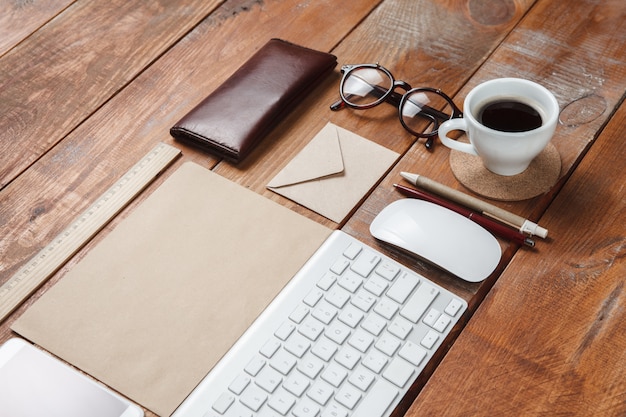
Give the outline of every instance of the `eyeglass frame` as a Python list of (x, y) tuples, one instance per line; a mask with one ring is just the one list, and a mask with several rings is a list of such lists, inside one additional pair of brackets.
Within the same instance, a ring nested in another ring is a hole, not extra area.
[[(377, 63), (373, 64), (346, 64), (342, 66), (340, 71), (343, 75), (339, 90), (341, 99), (330, 105), (331, 111), (336, 111), (340, 110), (345, 106), (358, 110), (364, 110), (372, 108), (384, 102), (386, 102), (397, 107), (400, 121), (403, 127), (410, 133), (419, 138), (426, 138), (425, 147), (432, 151), (434, 137), (437, 135), (440, 122), (464, 116), (462, 112), (449, 96), (439, 89), (428, 87), (420, 87), (414, 88), (407, 82), (395, 79), (389, 70)], [(345, 97), (343, 87), (347, 79), (353, 71), (363, 68), (372, 68), (381, 71), (387, 75), (391, 81), (390, 88), (375, 101), (371, 103), (363, 105), (356, 105), (352, 103)], [(452, 116), (433, 108), (429, 108), (428, 112), (420, 115), (426, 119), (430, 118), (431, 123), (435, 126), (429, 133), (417, 132), (407, 126), (403, 118), (402, 111), (405, 103), (412, 94), (421, 91), (428, 92), (436, 94), (443, 98), (450, 106), (452, 110)], [(394, 90), (400, 88), (406, 92), (401, 95)]]

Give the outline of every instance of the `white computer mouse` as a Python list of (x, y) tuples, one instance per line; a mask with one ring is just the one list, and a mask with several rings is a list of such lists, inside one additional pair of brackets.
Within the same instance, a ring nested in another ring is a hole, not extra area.
[(469, 282), (479, 282), (488, 277), (495, 269), (501, 258), (501, 248), (495, 237), (487, 230), (463, 216), (444, 207), (420, 199), (405, 198), (391, 203), (378, 214), (370, 226), (370, 232), (375, 238), (414, 254), (427, 261), (436, 265)]

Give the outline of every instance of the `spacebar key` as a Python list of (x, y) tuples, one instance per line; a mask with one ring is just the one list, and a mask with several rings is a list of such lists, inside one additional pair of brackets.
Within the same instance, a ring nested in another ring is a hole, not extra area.
[(390, 383), (380, 378), (372, 387), (372, 389), (364, 396), (363, 401), (358, 407), (352, 417), (382, 417), (399, 393), (396, 387)]

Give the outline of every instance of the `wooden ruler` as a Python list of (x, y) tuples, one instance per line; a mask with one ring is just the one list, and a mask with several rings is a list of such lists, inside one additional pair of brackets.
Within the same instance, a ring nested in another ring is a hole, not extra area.
[(180, 150), (164, 143), (160, 143), (146, 155), (52, 241), (32, 258), (5, 283), (0, 288), (0, 323), (49, 278), (115, 216), (128, 204), (180, 155)]

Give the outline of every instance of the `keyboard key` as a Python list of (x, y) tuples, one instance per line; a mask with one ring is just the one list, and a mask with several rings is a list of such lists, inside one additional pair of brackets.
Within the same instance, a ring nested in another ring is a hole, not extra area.
[(325, 405), (334, 393), (334, 388), (329, 384), (321, 380), (314, 383), (312, 387), (307, 392), (307, 396), (313, 400), (320, 405)]
[(380, 379), (373, 385), (371, 390), (367, 395), (363, 397), (363, 401), (359, 405), (352, 417), (367, 417), (383, 415), (393, 402), (398, 395), (398, 390), (390, 383), (382, 379)]
[(398, 266), (388, 261), (383, 261), (376, 270), (376, 273), (391, 282), (396, 276), (400, 270)]
[(413, 374), (414, 370), (413, 366), (402, 358), (396, 357), (390, 363), (383, 373), (383, 377), (394, 384), (400, 388), (403, 388)]
[(449, 303), (445, 309), (445, 313), (453, 317), (454, 317), (463, 306), (464, 304), (460, 299), (454, 298), (449, 302)]
[(304, 375), (300, 372), (296, 371), (286, 380), (283, 386), (286, 390), (298, 397), (301, 397), (304, 392), (310, 385), (310, 380)]
[(349, 260), (342, 257), (341, 257), (329, 268), (331, 272), (332, 272), (337, 275), (342, 275), (345, 270), (350, 266), (350, 262)]
[(364, 314), (362, 311), (351, 305), (347, 305), (339, 315), (338, 319), (345, 324), (353, 328), (355, 328), (363, 318)]
[(295, 417), (314, 417), (318, 415), (320, 410), (319, 406), (315, 404), (311, 399), (305, 398), (300, 402), (296, 405), (292, 412)]
[(375, 374), (370, 371), (363, 366), (359, 364), (351, 373), (348, 380), (355, 386), (363, 391), (367, 390), (376, 377)]
[(362, 394), (358, 389), (349, 384), (345, 384), (338, 392), (335, 398), (339, 403), (343, 405), (349, 409), (353, 409), (361, 398)]
[(387, 326), (387, 321), (377, 314), (371, 314), (362, 322), (361, 327), (369, 332), (375, 336), (379, 336), (382, 331)]
[(327, 362), (329, 361), (338, 349), (338, 345), (326, 337), (322, 337), (318, 343), (312, 348), (312, 353), (321, 359)]
[[(234, 403), (229, 409), (225, 415), (225, 417), (253, 417), (253, 412), (247, 407), (240, 403)], [(210, 413), (206, 413), (209, 414), (202, 417), (214, 417), (215, 415)]]
[(300, 324), (305, 317), (306, 317), (309, 312), (309, 308), (304, 305), (305, 304), (301, 304), (290, 314), (289, 319), (291, 320), (298, 324)]
[(249, 385), (243, 393), (240, 398), (240, 402), (249, 408), (253, 411), (258, 411), (268, 398), (267, 394), (255, 385)]
[(278, 386), (282, 381), (282, 377), (279, 372), (269, 367), (263, 368), (255, 378), (255, 383), (269, 393), (272, 393)]
[(347, 257), (348, 259), (353, 260), (356, 258), (361, 251), (363, 247), (360, 244), (353, 242), (348, 247), (343, 253), (343, 255)]
[(400, 316), (397, 316), (389, 326), (388, 331), (392, 334), (403, 340), (405, 340), (409, 333), (412, 331), (413, 327), (412, 323)]
[(296, 364), (298, 359), (293, 355), (282, 349), (277, 353), (276, 353), (270, 362), (270, 366), (282, 374), (287, 375)]
[(432, 328), (439, 317), (441, 313), (437, 310), (433, 308), (432, 307), (424, 317), (422, 321), (426, 324)]
[(386, 280), (380, 277), (381, 276), (374, 275), (364, 283), (364, 288), (369, 291), (373, 294), (379, 297), (382, 295), (387, 288), (389, 284)]
[(363, 278), (349, 271), (338, 279), (337, 283), (343, 288), (352, 293), (353, 293), (360, 287), (363, 282)]
[(231, 393), (225, 392), (215, 402), (212, 407), (215, 411), (221, 414), (225, 413), (228, 409), (233, 403), (236, 397)]
[(429, 330), (420, 343), (420, 344), (428, 349), (432, 349), (432, 348), (438, 340), (439, 338), (439, 334), (433, 330)]
[(327, 294), (325, 298), (331, 304), (338, 308), (343, 308), (350, 298), (350, 293), (344, 289), (335, 285)]
[(229, 390), (235, 394), (240, 395), (246, 387), (247, 387), (251, 380), (250, 377), (246, 376), (245, 374), (241, 374), (228, 386)]
[(296, 327), (295, 324), (289, 321), (285, 321), (275, 332), (274, 335), (279, 339), (283, 341), (286, 341), (288, 337), (292, 334)]
[(264, 366), (266, 362), (261, 357), (257, 356), (252, 359), (247, 365), (244, 369), (248, 374), (252, 376), (256, 376), (258, 373)]
[(336, 276), (333, 274), (329, 273), (325, 273), (319, 281), (318, 280), (317, 286), (324, 291), (328, 291), (332, 285), (333, 285), (336, 280)]
[(411, 293), (415, 288), (419, 282), (418, 277), (413, 274), (407, 272), (403, 272), (398, 278), (388, 291), (386, 295), (393, 300), (401, 304), (403, 304)]
[(369, 292), (364, 290), (365, 289), (360, 289), (351, 300), (350, 302), (364, 312), (368, 312), (376, 302), (377, 300), (375, 296)]
[(307, 295), (303, 300), (304, 303), (310, 307), (314, 307), (321, 298), (323, 297), (324, 293), (321, 289), (317, 288), (313, 288)]
[(357, 364), (361, 357), (360, 352), (354, 348), (350, 346), (345, 346), (341, 348), (335, 358), (337, 362), (345, 367), (350, 370)]
[(325, 330), (325, 335), (336, 343), (339, 344), (343, 344), (350, 334), (352, 330), (347, 326), (339, 321), (335, 321)]
[(388, 356), (393, 356), (396, 351), (401, 345), (401, 341), (395, 337), (388, 333), (384, 333), (378, 340), (375, 344), (375, 346), (378, 350), (382, 352)]
[(300, 333), (312, 341), (315, 341), (320, 335), (323, 332), (324, 328), (323, 324), (316, 319), (310, 317), (306, 318), (298, 329), (299, 334)]
[(357, 329), (353, 335), (347, 343), (352, 346), (364, 354), (366, 352), (374, 341), (374, 337), (369, 333), (362, 329)]
[(380, 255), (368, 250), (364, 250), (361, 254), (352, 265), (350, 269), (365, 278), (367, 278), (380, 261), (381, 259)]
[(415, 366), (418, 367), (427, 354), (427, 351), (421, 347), (411, 342), (407, 342), (400, 350), (397, 355), (405, 359)]
[[(279, 414), (272, 409), (270, 408), (263, 408), (261, 411), (253, 416), (251, 415), (248, 417), (281, 417), (280, 414)], [(228, 415), (224, 417), (232, 417), (233, 416)], [(239, 415), (233, 417), (237, 417), (241, 417)], [(208, 416), (204, 416), (202, 417), (206, 417)]]
[(322, 300), (318, 305), (312, 312), (312, 316), (319, 320), (325, 324), (329, 324), (337, 314), (337, 308), (336, 308), (326, 301)]
[(297, 369), (305, 375), (314, 380), (320, 372), (324, 366), (324, 362), (310, 354), (303, 358), (297, 366)]
[(385, 297), (380, 300), (378, 304), (374, 307), (374, 311), (382, 316), (388, 320), (391, 320), (399, 308), (399, 305), (390, 299)]
[(321, 417), (348, 417), (348, 411), (341, 406), (335, 402), (331, 401), (331, 402), (324, 411)]
[(263, 345), (259, 352), (260, 353), (267, 358), (271, 358), (274, 354), (281, 346), (280, 342), (279, 341), (275, 339), (271, 339)]
[(309, 340), (300, 334), (295, 332), (287, 341), (284, 345), (284, 349), (296, 356), (296, 357), (301, 358), (306, 352), (310, 348), (311, 344)]
[(376, 350), (371, 350), (363, 359), (362, 364), (369, 369), (375, 373), (379, 374), (387, 363), (389, 358), (382, 353)]
[(415, 292), (410, 298), (400, 312), (401, 315), (416, 324), (420, 318), (428, 308), (440, 291), (437, 288), (426, 282), (422, 282), (418, 287)]
[(335, 363), (331, 363), (322, 374), (320, 377), (335, 387), (339, 387), (344, 380), (345, 380), (348, 375), (348, 371), (346, 369)]
[(451, 318), (448, 316), (444, 314), (442, 314), (433, 326), (433, 328), (441, 333), (443, 333), (451, 322)]
[(283, 389), (279, 389), (272, 397), (268, 402), (268, 406), (283, 415), (286, 415), (293, 405), (295, 404), (296, 400), (293, 396), (288, 393)]

